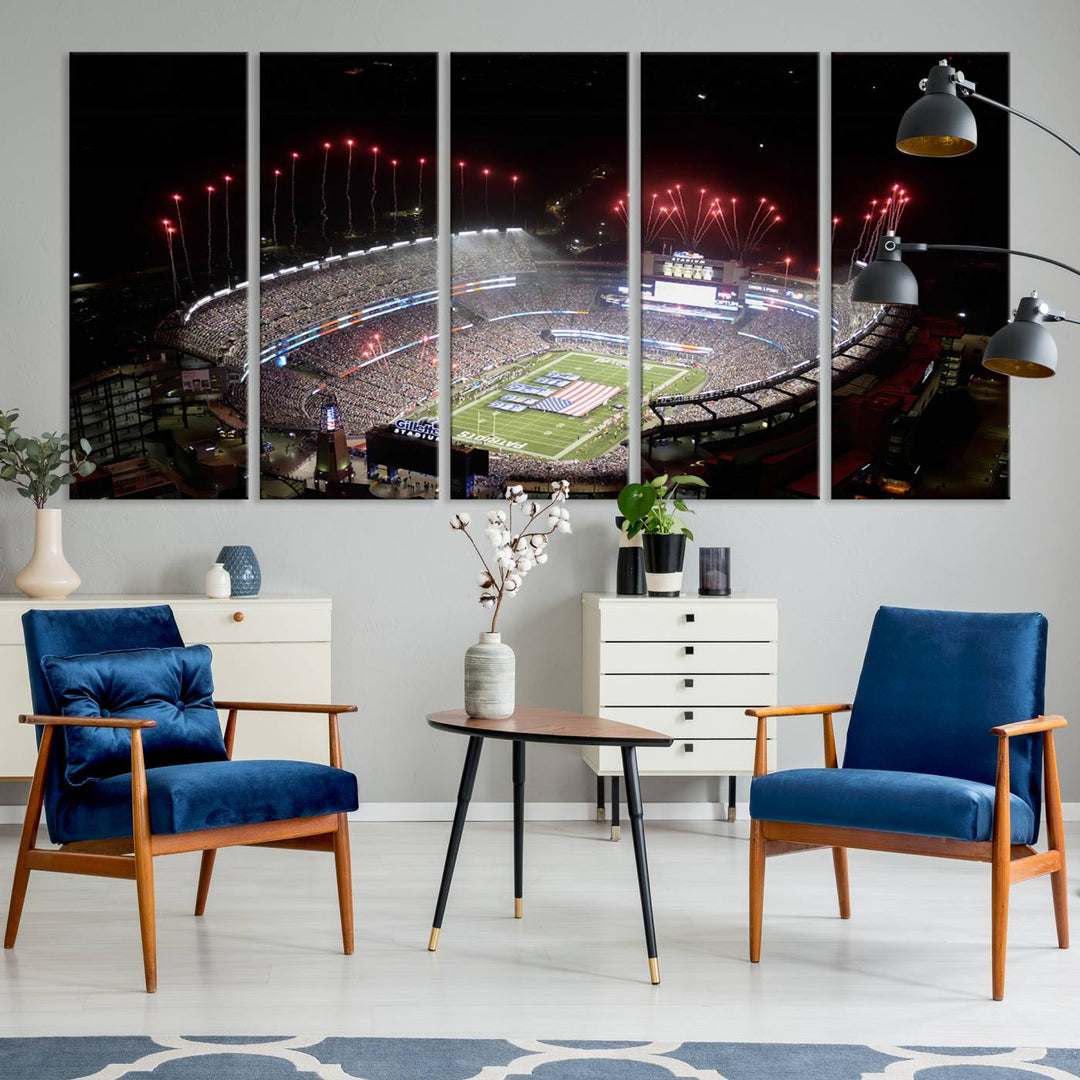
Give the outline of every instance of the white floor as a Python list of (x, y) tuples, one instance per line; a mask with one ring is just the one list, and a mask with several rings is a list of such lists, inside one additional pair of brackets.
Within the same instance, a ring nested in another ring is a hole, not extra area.
[[(144, 995), (133, 885), (129, 882), (34, 873), (17, 948), (2, 954), (0, 1035), (79, 1034), (301, 1034), (784, 1041), (902, 1044), (1080, 1046), (1080, 946), (1066, 953), (1056, 949), (1049, 884), (1045, 878), (1013, 887), (1006, 1002), (990, 1001), (988, 866), (852, 851), (852, 918), (837, 918), (830, 855), (820, 851), (768, 862), (763, 959), (756, 967), (746, 962), (746, 826), (711, 823), (653, 822), (648, 837), (663, 983), (653, 988), (648, 981), (631, 842), (610, 843), (602, 825), (586, 822), (527, 825), (525, 919), (513, 920), (510, 825), (480, 822), (468, 826), (437, 955), (425, 949), (449, 825), (432, 823), (353, 825), (358, 951), (341, 956), (331, 858), (313, 853), (237, 849), (220, 853), (206, 917), (191, 916), (198, 856), (165, 857), (156, 862), (160, 990)], [(0, 828), (0, 888), (6, 893), (17, 830)], [(1080, 873), (1080, 827), (1071, 826), (1071, 862)]]

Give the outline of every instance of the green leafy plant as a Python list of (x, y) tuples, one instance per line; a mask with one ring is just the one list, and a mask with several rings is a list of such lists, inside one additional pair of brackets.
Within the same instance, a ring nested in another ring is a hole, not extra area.
[(49, 499), (63, 486), (73, 483), (78, 477), (90, 475), (98, 466), (88, 458), (92, 448), (87, 440), (81, 439), (74, 445), (67, 434), (45, 433), (36, 438), (20, 436), (15, 426), (19, 414), (17, 410), (6, 412), (0, 409), (0, 480), (14, 483), (21, 496), (32, 500), (38, 509), (43, 509)]
[(628, 484), (622, 490), (617, 499), (619, 510), (625, 519), (624, 528), (628, 536), (633, 537), (639, 533), (668, 535), (681, 534), (693, 541), (693, 534), (678, 513), (694, 513), (676, 494), (680, 486), (708, 487), (707, 483), (698, 476), (682, 475), (671, 479), (665, 474), (646, 484)]

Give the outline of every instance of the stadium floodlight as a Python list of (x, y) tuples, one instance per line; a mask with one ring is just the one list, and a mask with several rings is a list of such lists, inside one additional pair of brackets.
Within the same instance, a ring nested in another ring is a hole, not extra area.
[[(1080, 276), (1080, 269), (1054, 259), (1034, 253), (1007, 248), (979, 245), (935, 244), (906, 242), (891, 232), (879, 237), (875, 259), (857, 275), (852, 288), (852, 301), (862, 303), (909, 305), (918, 305), (918, 281), (902, 259), (902, 252), (948, 251), (1014, 255), (1050, 264)], [(1011, 321), (994, 335), (984, 355), (983, 366), (998, 373), (1024, 378), (1044, 378), (1055, 374), (1057, 362), (1056, 345), (1042, 323), (1063, 321), (1080, 325), (1080, 321), (1067, 318), (1065, 312), (1053, 311), (1034, 294), (1020, 301)]]
[(1025, 120), (1049, 134), (1080, 156), (1080, 148), (1040, 121), (1012, 107), (976, 92), (976, 84), (966, 79), (963, 74), (943, 59), (931, 69), (928, 76), (919, 83), (924, 95), (908, 108), (901, 119), (896, 136), (896, 145), (899, 150), (910, 155), (926, 157), (951, 157), (964, 155), (975, 149), (977, 144), (977, 126), (974, 114), (966, 102), (970, 100), (979, 101)]

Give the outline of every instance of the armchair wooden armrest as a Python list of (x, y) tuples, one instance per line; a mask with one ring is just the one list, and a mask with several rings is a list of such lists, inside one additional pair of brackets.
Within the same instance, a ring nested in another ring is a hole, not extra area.
[(338, 718), (341, 713), (357, 712), (357, 705), (282, 703), (228, 701), (215, 700), (214, 705), (217, 709), (228, 710), (224, 739), (227, 755), (232, 758), (237, 716), (240, 711), (256, 711), (301, 714), (319, 714), (329, 717), (329, 756), (331, 767), (342, 768), (342, 759)]
[(838, 764), (832, 722), (832, 715), (837, 712), (846, 712), (851, 710), (851, 704), (838, 703), (795, 706), (779, 706), (745, 709), (745, 715), (757, 717), (757, 725), (754, 768), (754, 777), (765, 775), (767, 771), (767, 723), (769, 718), (781, 716), (822, 715), (825, 764), (827, 768), (836, 768)]
[(323, 704), (283, 703), (273, 702), (248, 702), (215, 700), (214, 705), (217, 709), (233, 711), (247, 711), (280, 712), (302, 714), (320, 714), (324, 715), (357, 712), (357, 705)]
[(851, 704), (812, 704), (814, 705), (780, 706), (757, 708), (749, 708), (745, 710), (745, 715), (761, 718), (781, 716), (812, 715), (822, 715), (850, 711), (852, 707)]
[(1030, 720), (1018, 721), (993, 727), (990, 731), (991, 735), (1001, 738), (1006, 738), (1040, 732), (1047, 732), (1067, 726), (1068, 722), (1063, 716), (1053, 715), (1034, 718)]
[(149, 719), (109, 717), (77, 717), (34, 715), (20, 715), (18, 719), (19, 723), (50, 727), (57, 726), (80, 726), (104, 728), (121, 728), (133, 730), (156, 727), (156, 721)]

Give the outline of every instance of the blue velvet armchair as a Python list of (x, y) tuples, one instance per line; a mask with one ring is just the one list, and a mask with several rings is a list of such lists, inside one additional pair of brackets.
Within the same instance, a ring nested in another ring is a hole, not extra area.
[[(1050, 875), (1059, 948), (1068, 948), (1066, 865), (1054, 731), (1067, 725), (1063, 716), (1043, 716), (1047, 624), (1043, 615), (947, 612), (883, 607), (876, 615), (853, 705), (831, 704), (746, 710), (758, 719), (757, 749), (750, 805), (750, 960), (760, 959), (766, 857), (817, 848), (831, 847), (841, 918), (850, 917), (846, 848), (858, 848), (979, 861), (991, 863), (992, 921), (992, 988), (995, 1001), (1004, 997), (1009, 885), (1034, 877)], [(766, 775), (766, 726), (770, 716), (823, 716), (825, 768), (788, 770)], [(831, 716), (851, 712), (843, 768), (838, 767)], [(1044, 781), (1049, 849), (1036, 852)]]
[[(147, 993), (157, 990), (154, 902), (153, 857), (188, 851), (203, 852), (194, 914), (204, 914), (217, 849), (228, 846), (251, 845), (333, 852), (344, 953), (353, 953), (353, 910), (347, 814), (358, 806), (356, 776), (342, 769), (338, 715), (356, 711), (356, 706), (214, 701), (209, 650), (204, 646), (185, 647), (168, 606), (87, 610), (31, 610), (22, 617), (35, 715), (19, 717), (20, 722), (37, 726), (38, 756), (16, 862), (4, 946), (14, 947), (31, 871), (51, 871), (135, 880)], [(238, 715), (245, 710), (323, 715), (329, 722), (329, 766), (305, 762), (231, 760)], [(53, 850), (36, 846), (43, 807)], [(228, 712), (223, 734), (217, 710)]]

